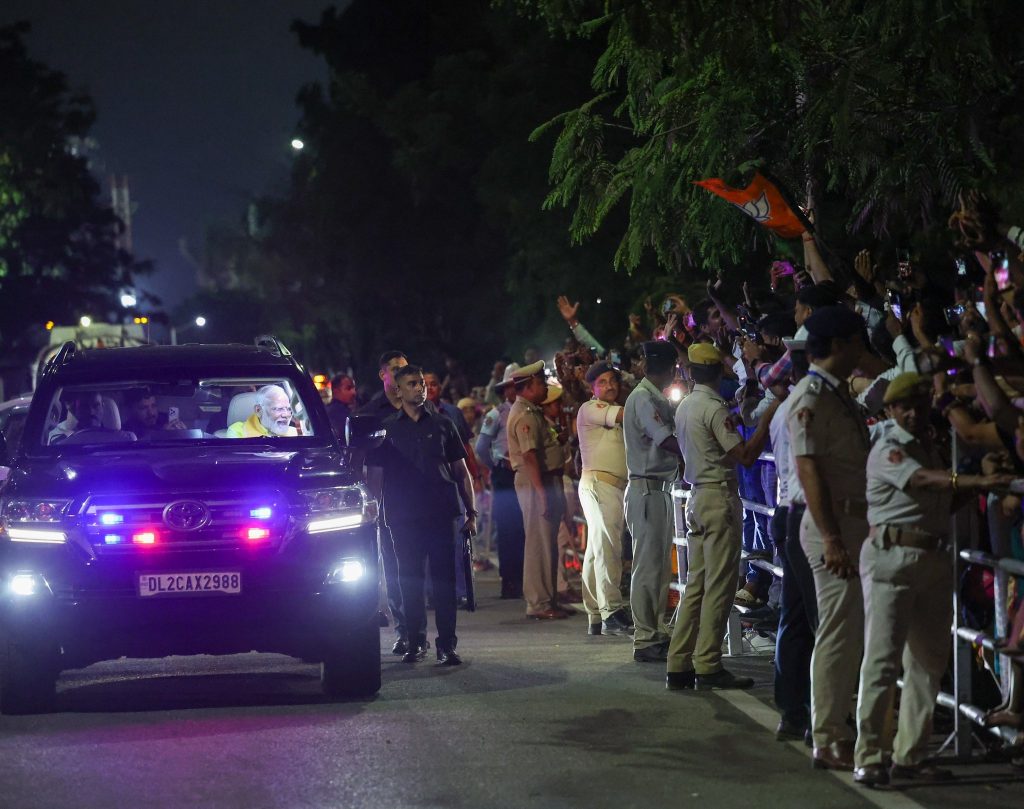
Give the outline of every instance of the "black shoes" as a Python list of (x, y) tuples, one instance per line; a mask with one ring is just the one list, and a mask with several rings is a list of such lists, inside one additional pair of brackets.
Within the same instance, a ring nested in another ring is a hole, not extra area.
[(624, 607), (611, 615), (606, 619), (602, 621), (602, 629), (601, 634), (608, 635), (631, 636), (634, 631), (632, 619), (627, 610)]
[(695, 682), (696, 676), (693, 670), (682, 672), (667, 672), (666, 677), (666, 689), (671, 691), (686, 690), (691, 690), (695, 688)]
[(853, 774), (853, 780), (857, 783), (867, 787), (874, 788), (880, 786), (887, 786), (890, 782), (890, 778), (889, 771), (881, 764), (870, 764), (864, 766), (855, 768)]
[(407, 640), (404, 638), (398, 638), (392, 648), (392, 654), (398, 656), (405, 655), (409, 650), (409, 646)]
[(439, 646), (437, 650), (437, 655), (438, 665), (448, 667), (461, 665), (462, 661), (458, 654), (452, 649), (443, 648)]
[(429, 641), (422, 641), (421, 643), (409, 645), (403, 657), (403, 663), (414, 663), (422, 661), (426, 657), (426, 652), (430, 647)]
[(698, 690), (729, 689), (748, 689), (753, 687), (754, 679), (747, 677), (737, 677), (723, 668), (721, 671), (696, 676), (696, 686)]
[(633, 658), (635, 662), (644, 663), (664, 663), (667, 659), (668, 643), (660, 643), (633, 650)]

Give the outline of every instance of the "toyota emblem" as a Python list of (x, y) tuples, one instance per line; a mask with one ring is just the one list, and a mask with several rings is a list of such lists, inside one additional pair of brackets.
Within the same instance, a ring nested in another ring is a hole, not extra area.
[(210, 516), (209, 510), (203, 502), (189, 500), (184, 500), (171, 503), (163, 510), (163, 519), (167, 526), (176, 530), (191, 531), (202, 528), (209, 522)]

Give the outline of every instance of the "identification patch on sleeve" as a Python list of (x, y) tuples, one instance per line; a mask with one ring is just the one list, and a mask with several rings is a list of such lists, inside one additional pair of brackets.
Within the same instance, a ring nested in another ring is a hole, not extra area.
[(796, 414), (798, 422), (805, 427), (809, 426), (813, 422), (814, 416), (814, 411), (808, 407), (803, 407)]
[(904, 454), (900, 449), (894, 448), (889, 451), (887, 458), (890, 464), (897, 465), (904, 461)]

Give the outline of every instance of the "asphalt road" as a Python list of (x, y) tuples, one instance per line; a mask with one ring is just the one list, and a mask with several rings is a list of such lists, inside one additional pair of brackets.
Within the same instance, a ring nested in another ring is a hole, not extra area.
[[(460, 650), (467, 664), (441, 670), (429, 661), (412, 667), (386, 653), (383, 688), (376, 700), (332, 704), (320, 697), (317, 668), (286, 657), (266, 655), (116, 661), (64, 674), (60, 680), (58, 712), (44, 717), (0, 717), (0, 807), (400, 807), (615, 807), (871, 807), (1008, 807), (1024, 805), (1024, 774), (1004, 764), (958, 765), (955, 785), (881, 792), (858, 788), (845, 776), (813, 771), (805, 747), (773, 741), (769, 661), (765, 656), (726, 661), (732, 669), (757, 677), (758, 688), (748, 693), (665, 692), (662, 667), (632, 663), (626, 640), (586, 637), (584, 617), (539, 626), (524, 620), (521, 604), (497, 600), (495, 584), (484, 581), (481, 610), (474, 614), (460, 613)], [(389, 651), (390, 631), (382, 630), (382, 642)]]

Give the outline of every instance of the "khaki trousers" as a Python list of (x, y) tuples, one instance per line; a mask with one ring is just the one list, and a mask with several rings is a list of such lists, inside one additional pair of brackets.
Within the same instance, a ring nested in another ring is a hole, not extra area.
[(722, 645), (737, 586), (742, 540), (742, 509), (735, 481), (726, 486), (703, 486), (692, 489), (686, 508), (687, 544), (687, 580), (678, 618), (668, 647), (667, 672), (674, 673), (694, 669), (698, 675), (710, 674), (721, 670)]
[[(940, 681), (948, 663), (951, 645), (953, 563), (948, 551), (915, 549), (896, 546), (885, 549), (879, 536), (864, 543), (859, 560), (865, 610), (865, 651), (861, 667), (857, 717), (858, 735), (855, 751), (856, 765), (880, 764), (891, 751), (894, 763), (904, 766), (918, 766), (925, 758)], [(893, 728), (894, 699), (901, 662), (904, 683), (900, 700), (898, 731)]]
[(515, 475), (515, 489), (523, 516), (525, 536), (523, 579), (523, 594), (527, 604), (527, 614), (539, 613), (556, 607), (557, 568), (558, 556), (557, 536), (564, 509), (564, 496), (560, 477), (544, 476), (543, 482), (547, 506), (545, 514), (545, 502), (534, 489), (525, 472), (517, 471)]
[(670, 493), (643, 480), (630, 480), (625, 495), (625, 520), (633, 540), (633, 558), (631, 578), (630, 603), (635, 630), (634, 650), (662, 643), (669, 639), (669, 632), (665, 619), (665, 615), (672, 572), (670, 557), (673, 545), (674, 525), (673, 505)]
[(623, 501), (623, 490), (611, 484), (598, 480), (587, 472), (583, 472), (578, 489), (581, 506), (587, 525), (587, 544), (582, 567), (582, 584), (583, 604), (592, 624), (605, 619), (623, 607), (624, 601), (621, 592), (622, 564), (622, 536), (624, 524)]
[[(852, 742), (855, 734), (846, 721), (851, 712), (852, 700), (857, 684), (863, 646), (864, 611), (860, 581), (856, 576), (843, 580), (826, 570), (823, 563), (824, 545), (822, 537), (807, 508), (800, 524), (800, 543), (807, 557), (815, 583), (819, 622), (811, 662), (811, 728), (815, 747), (824, 747), (835, 742)], [(861, 547), (868, 533), (866, 519), (839, 514), (840, 535), (851, 559), (858, 561)]]

